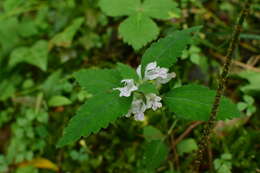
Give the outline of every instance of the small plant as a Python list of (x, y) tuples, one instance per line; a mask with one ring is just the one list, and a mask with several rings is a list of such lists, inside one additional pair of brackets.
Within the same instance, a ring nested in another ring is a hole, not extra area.
[(136, 50), (141, 48), (148, 43), (156, 39), (159, 33), (159, 29), (155, 22), (151, 19), (159, 19), (163, 20), (168, 19), (175, 17), (179, 17), (180, 9), (177, 8), (177, 4), (171, 0), (144, 0), (142, 3), (141, 0), (100, 0), (100, 6), (103, 12), (109, 16), (117, 17), (118, 16), (129, 16), (121, 23), (119, 27), (119, 33), (122, 37), (124, 41), (132, 46)]
[[(58, 143), (58, 148), (76, 141), (82, 136), (89, 136), (90, 134), (99, 132), (101, 128), (105, 128), (119, 117), (131, 117), (132, 114), (135, 120), (140, 121), (144, 121), (147, 117), (144, 115), (146, 110), (150, 109), (154, 111), (165, 107), (176, 114), (178, 117), (190, 120), (208, 120), (211, 106), (214, 98), (215, 92), (203, 86), (197, 85), (187, 85), (176, 88), (172, 87), (167, 93), (161, 93), (160, 89), (172, 80), (176, 78), (175, 72), (170, 72), (169, 68), (173, 66), (181, 55), (186, 46), (191, 43), (192, 38), (192, 33), (198, 31), (201, 27), (195, 27), (185, 30), (177, 31), (153, 44), (147, 49), (142, 58), (141, 65), (135, 70), (124, 64), (118, 63), (115, 69), (84, 69), (77, 72), (73, 75), (81, 86), (92, 95), (79, 110), (76, 115), (70, 120), (69, 124), (65, 129), (63, 136)], [(154, 157), (160, 159), (156, 155), (161, 153), (165, 159), (168, 150), (162, 140), (153, 140), (148, 143), (149, 149), (147, 154), (144, 153), (145, 163)], [(221, 106), (218, 115), (218, 119), (229, 119), (240, 116), (240, 112), (237, 109), (235, 104), (231, 103), (228, 99), (224, 98), (221, 102)], [(156, 148), (160, 148), (161, 152), (157, 153)], [(160, 164), (162, 161), (158, 161)]]
[(256, 107), (254, 105), (254, 98), (248, 95), (244, 95), (243, 98), (244, 101), (243, 102), (239, 102), (238, 105), (237, 104), (239, 110), (241, 111), (245, 111), (246, 115), (249, 116), (250, 116), (256, 112)]
[(232, 155), (228, 153), (225, 153), (221, 155), (221, 158), (217, 159), (214, 160), (214, 167), (217, 173), (231, 173), (232, 165), (232, 161), (231, 163), (232, 157)]

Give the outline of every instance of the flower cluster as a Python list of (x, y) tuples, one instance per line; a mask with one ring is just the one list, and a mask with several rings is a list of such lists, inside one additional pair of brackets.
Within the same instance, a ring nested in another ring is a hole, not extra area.
[[(150, 93), (145, 95), (145, 97), (139, 97), (134, 95), (133, 101), (131, 107), (128, 112), (125, 116), (130, 117), (133, 113), (135, 121), (136, 120), (143, 121), (144, 119), (144, 112), (148, 109), (156, 110), (161, 107), (162, 107), (161, 99), (162, 98), (153, 93)], [(167, 68), (162, 68), (158, 66), (156, 62), (152, 62), (147, 65), (145, 69), (144, 76), (145, 77), (142, 77), (141, 70), (141, 66), (138, 67), (136, 71), (140, 79), (141, 83), (145, 81), (154, 81), (156, 85), (164, 84), (168, 82), (177, 75), (174, 73), (169, 73)], [(114, 88), (114, 90), (119, 90), (120, 92), (120, 97), (127, 97), (131, 96), (132, 92), (138, 90), (139, 83), (135, 84), (135, 81), (132, 79), (125, 79), (121, 81), (124, 85), (124, 87), (120, 88)]]

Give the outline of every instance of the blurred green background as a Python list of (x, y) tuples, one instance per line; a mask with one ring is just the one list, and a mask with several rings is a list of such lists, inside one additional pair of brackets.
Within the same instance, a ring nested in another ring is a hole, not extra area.
[[(111, 68), (119, 61), (137, 68), (141, 56), (147, 46), (137, 51), (130, 46), (124, 43), (118, 33), (118, 26), (125, 17), (107, 17), (101, 10), (96, 0), (0, 0), (0, 173), (70, 173), (92, 172), (99, 173), (130, 173), (137, 172), (142, 162), (146, 138), (156, 128), (160, 130), (160, 135), (166, 135), (170, 151), (167, 160), (155, 171), (169, 173), (179, 172), (183, 173), (190, 169), (197, 147), (196, 142), (200, 135), (201, 123), (177, 119), (175, 115), (168, 113), (162, 116), (162, 112), (148, 112), (150, 118), (142, 123), (123, 118), (108, 127), (97, 134), (84, 138), (72, 145), (57, 149), (56, 144), (69, 120), (84, 101), (88, 99), (90, 95), (79, 87), (71, 74), (79, 69), (92, 67)], [(235, 120), (217, 123), (212, 138), (211, 147), (208, 151), (208, 162), (212, 163), (205, 166), (205, 170), (221, 173), (253, 173), (260, 172), (260, 133), (259, 129), (260, 81), (260, 6), (259, 0), (253, 0), (251, 8), (251, 12), (243, 27), (240, 45), (236, 48), (229, 82), (227, 88), (226, 95), (234, 101), (244, 116)], [(217, 78), (223, 62), (229, 39), (234, 25), (243, 5), (243, 0), (176, 0), (179, 9), (170, 20), (154, 20), (160, 28), (160, 36), (164, 36), (175, 30), (200, 25), (204, 26), (194, 43), (186, 50), (174, 69), (177, 74), (176, 86), (188, 83), (199, 83), (204, 84), (212, 88), (216, 88)], [(193, 124), (197, 126), (183, 138), (178, 138)], [(181, 140), (175, 145), (176, 138)], [(167, 133), (171, 127), (171, 135)]]

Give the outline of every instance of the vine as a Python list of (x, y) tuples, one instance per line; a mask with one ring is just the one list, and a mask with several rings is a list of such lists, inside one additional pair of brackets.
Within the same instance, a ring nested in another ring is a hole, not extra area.
[(219, 79), (219, 83), (214, 101), (211, 111), (210, 117), (206, 124), (204, 126), (201, 138), (199, 142), (199, 149), (198, 149), (195, 161), (193, 172), (198, 172), (203, 160), (203, 154), (206, 150), (208, 148), (208, 144), (210, 137), (210, 135), (215, 124), (217, 117), (217, 113), (220, 105), (220, 101), (225, 89), (226, 81), (227, 83), (227, 78), (229, 71), (232, 59), (232, 56), (236, 46), (239, 41), (239, 37), (242, 27), (242, 25), (246, 17), (248, 16), (250, 7), (250, 2), (251, 1), (247, 0), (244, 5), (244, 7), (239, 17), (238, 22), (235, 27), (229, 47), (226, 54), (225, 61), (222, 72)]

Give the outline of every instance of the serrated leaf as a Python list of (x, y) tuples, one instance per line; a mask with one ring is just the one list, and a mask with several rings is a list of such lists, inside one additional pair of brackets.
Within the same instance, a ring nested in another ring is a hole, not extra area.
[(63, 106), (68, 105), (72, 103), (71, 100), (70, 100), (67, 98), (63, 96), (54, 96), (48, 101), (48, 105), (52, 107)]
[(147, 82), (146, 82), (142, 84), (141, 84), (138, 89), (138, 91), (139, 91), (145, 94), (150, 94), (151, 93), (158, 94), (158, 91), (155, 85), (151, 83)]
[(127, 65), (121, 63), (117, 63), (117, 68), (116, 68), (119, 72), (122, 78), (125, 79), (131, 79), (138, 80), (139, 77), (138, 76), (136, 71), (131, 67)]
[(148, 17), (140, 13), (137, 14), (132, 16), (131, 16), (122, 22), (119, 27), (119, 32), (125, 42), (131, 45), (136, 50), (137, 50), (143, 47), (144, 45), (153, 40), (156, 39), (159, 33), (159, 29), (154, 21)]
[(175, 147), (177, 147), (177, 151), (180, 156), (181, 156), (186, 153), (190, 153), (197, 150), (198, 148), (198, 147), (195, 140), (191, 138), (183, 140)]
[(181, 56), (183, 51), (186, 47), (187, 45), (191, 43), (192, 37), (191, 32), (193, 32), (199, 29), (190, 28), (185, 30), (177, 31), (170, 35), (166, 37), (161, 39), (157, 42), (152, 44), (145, 52), (142, 58), (141, 65), (142, 63), (142, 74), (143, 74), (146, 66), (148, 63), (156, 61), (158, 65), (158, 66), (163, 67), (169, 68), (170, 67), (177, 61), (177, 58)]
[(143, 4), (142, 5), (143, 13), (148, 16), (157, 19), (168, 19), (172, 16), (170, 14), (173, 12), (178, 10), (177, 5), (176, 3), (171, 0), (145, 0)]
[(39, 68), (43, 71), (45, 71), (47, 70), (48, 52), (48, 44), (46, 41), (42, 40), (41, 40), (37, 42), (31, 47), (23, 47), (17, 48), (12, 52), (10, 56), (9, 65), (12, 67), (19, 63), (24, 62), (28, 63), (35, 66)]
[(111, 16), (118, 16), (131, 15), (136, 13), (141, 4), (140, 0), (101, 0), (99, 4), (99, 5), (101, 9), (106, 15)]
[(112, 89), (120, 86), (121, 79), (122, 79), (120, 75), (117, 70), (107, 69), (83, 69), (78, 72), (74, 73), (74, 75), (77, 81), (80, 85), (82, 87), (92, 94), (96, 94), (103, 93), (108, 91), (112, 91)]
[(131, 105), (132, 99), (131, 97), (119, 97), (118, 90), (113, 92), (104, 94), (102, 93), (91, 98), (80, 108), (76, 115), (70, 120), (69, 125), (65, 128), (63, 137), (58, 141), (58, 148), (76, 141), (82, 136), (88, 136), (92, 133), (97, 133), (100, 129), (108, 126), (108, 125), (119, 117), (125, 115), (128, 111)]
[(147, 141), (156, 140), (161, 140), (165, 137), (164, 136), (161, 132), (161, 131), (156, 128), (152, 126), (146, 126), (145, 128), (144, 126), (143, 133), (143, 134), (145, 138)]
[(49, 43), (49, 50), (52, 49), (53, 46), (63, 47), (67, 48), (70, 47), (74, 36), (84, 21), (84, 18), (78, 18), (74, 20), (73, 20), (72, 24), (66, 28), (63, 32), (59, 33), (52, 38)]
[[(172, 89), (165, 97), (164, 100), (167, 106), (170, 110), (171, 111), (176, 113), (176, 115), (182, 118), (192, 120), (201, 120), (205, 121), (209, 119), (210, 114), (212, 106), (215, 96), (216, 92), (207, 88), (203, 86), (197, 85), (187, 85), (181, 87)], [(230, 99), (224, 98), (222, 97), (220, 106), (219, 110), (217, 114), (217, 119), (220, 120), (230, 119), (238, 117), (241, 115), (237, 108), (238, 107), (229, 100)]]
[(142, 169), (152, 171), (160, 166), (162, 163), (166, 158), (168, 154), (168, 150), (167, 146), (162, 142), (164, 141), (159, 140), (155, 140), (150, 142), (145, 145), (145, 149), (143, 157), (141, 164)]

